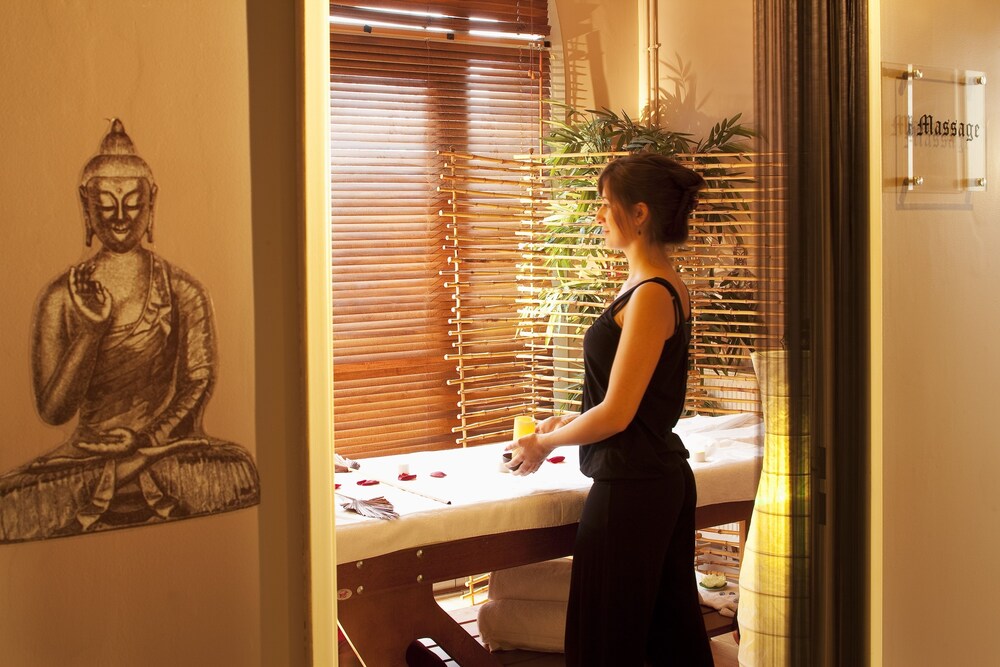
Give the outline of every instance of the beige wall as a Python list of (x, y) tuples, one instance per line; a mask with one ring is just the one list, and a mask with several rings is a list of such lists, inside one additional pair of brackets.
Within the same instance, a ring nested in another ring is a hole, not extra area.
[(658, 0), (658, 61), (661, 114), (661, 122), (671, 130), (690, 133), (698, 139), (707, 136), (713, 125), (722, 119), (742, 112), (741, 122), (752, 125), (754, 118), (754, 91), (753, 0)]
[(554, 33), (557, 65), (563, 68), (565, 101), (578, 109), (597, 109), (606, 107), (616, 112), (623, 110), (633, 116), (638, 116), (639, 65), (638, 54), (638, 0), (598, 0), (582, 2), (578, 0), (550, 0), (550, 22), (558, 22), (558, 31)]
[[(884, 411), (883, 461), (884, 527), (884, 664), (889, 666), (978, 664), (996, 654), (995, 632), (975, 627), (975, 618), (996, 618), (990, 602), (1000, 596), (1000, 579), (993, 574), (989, 557), (1000, 549), (1000, 535), (996, 530), (1000, 500), (996, 475), (1000, 465), (1000, 439), (995, 422), (998, 405), (995, 378), (1000, 376), (1000, 353), (994, 340), (1000, 327), (998, 256), (1000, 252), (1000, 174), (995, 156), (996, 137), (988, 137), (988, 191), (964, 196), (916, 196), (900, 202), (894, 191), (883, 191)], [(958, 0), (945, 7), (930, 0), (881, 0), (882, 61), (926, 66), (982, 70), (987, 73), (987, 126), (1000, 127), (1000, 96), (995, 81), (1000, 69), (996, 38), (1000, 31), (1000, 6), (993, 0)]]
[[(712, 126), (722, 118), (742, 113), (742, 122), (753, 124), (753, 0), (652, 0), (656, 3), (661, 123), (672, 130), (692, 133), (697, 139), (707, 135)], [(624, 111), (636, 119), (646, 109), (640, 101), (647, 58), (641, 47), (640, 17), (646, 15), (645, 0), (596, 0), (588, 3), (577, 0), (550, 0), (550, 19), (553, 24), (553, 70), (563, 81), (553, 86), (553, 96), (581, 109), (609, 108), (617, 113)]]
[[(197, 277), (214, 298), (220, 365), (217, 386), (205, 416), (206, 431), (255, 451), (254, 306), (251, 242), (246, 8), (243, 1), (203, 2), (196, 0), (105, 0), (100, 3), (70, 3), (54, 0), (8, 0), (0, 6), (4, 37), (0, 46), (0, 144), (0, 206), (3, 212), (3, 260), (0, 264), (0, 310), (6, 318), (0, 332), (0, 422), (4, 432), (0, 453), (0, 471), (7, 471), (56, 446), (72, 428), (44, 426), (33, 409), (28, 355), (31, 314), (36, 295), (47, 281), (83, 257), (83, 226), (76, 190), (83, 164), (95, 153), (112, 115), (122, 118), (141, 155), (150, 163), (158, 186), (155, 252)], [(0, 662), (21, 667), (59, 665), (255, 665), (261, 663), (257, 508), (157, 526), (0, 547)]]

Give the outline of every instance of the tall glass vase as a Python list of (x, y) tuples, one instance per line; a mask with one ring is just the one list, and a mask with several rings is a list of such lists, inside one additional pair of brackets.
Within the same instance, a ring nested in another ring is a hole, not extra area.
[(756, 496), (739, 578), (740, 596), (738, 618), (740, 631), (739, 664), (743, 667), (778, 667), (790, 664), (790, 617), (794, 597), (793, 572), (802, 572), (803, 560), (808, 558), (801, 541), (808, 527), (808, 516), (803, 510), (810, 493), (807, 459), (809, 450), (808, 429), (801, 420), (792, 421), (790, 411), (793, 400), (805, 400), (805, 396), (791, 397), (787, 355), (783, 349), (753, 352), (752, 361), (757, 378), (764, 421), (764, 447), (761, 476)]

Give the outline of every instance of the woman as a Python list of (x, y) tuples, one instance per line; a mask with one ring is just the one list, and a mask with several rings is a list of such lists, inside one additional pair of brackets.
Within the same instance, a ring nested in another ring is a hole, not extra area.
[(510, 445), (513, 455), (508, 467), (518, 475), (535, 473), (556, 446), (580, 444), (580, 470), (594, 480), (582, 513), (575, 546), (565, 641), (567, 665), (609, 666), (678, 665), (689, 667), (714, 664), (702, 619), (693, 568), (694, 552), (696, 491), (684, 444), (672, 430), (682, 412), (685, 398), (690, 332), (690, 303), (688, 291), (672, 263), (671, 249), (687, 239), (689, 216), (705, 181), (696, 173), (661, 155), (639, 154), (618, 159), (607, 166), (597, 182), (602, 203), (597, 215), (607, 246), (623, 251), (628, 262), (628, 276), (618, 296), (586, 333), (584, 340), (585, 373), (582, 414), (550, 417), (539, 424), (535, 432)]

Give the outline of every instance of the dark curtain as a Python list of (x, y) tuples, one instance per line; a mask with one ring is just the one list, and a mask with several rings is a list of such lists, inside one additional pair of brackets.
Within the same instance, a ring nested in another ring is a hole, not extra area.
[(755, 0), (757, 105), (757, 122), (762, 134), (759, 150), (770, 167), (762, 184), (764, 206), (773, 222), (768, 241), (772, 248), (774, 292), (768, 310), (772, 345), (783, 345), (788, 352), (792, 423), (812, 436), (801, 445), (809, 451), (791, 452), (792, 474), (802, 476), (807, 493), (796, 496), (792, 537), (794, 552), (790, 663), (809, 667), (869, 664), (868, 578), (869, 574), (869, 366), (868, 195), (867, 2), (863, 0)]

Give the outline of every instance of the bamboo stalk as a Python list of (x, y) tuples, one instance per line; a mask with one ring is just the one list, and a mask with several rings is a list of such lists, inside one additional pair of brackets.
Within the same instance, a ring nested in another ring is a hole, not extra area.
[[(518, 276), (523, 273), (514, 267), (492, 267), (487, 269), (481, 268), (466, 268), (460, 263), (456, 263), (456, 268), (452, 271), (443, 273), (453, 273), (457, 272), (464, 275), (471, 276)], [(507, 283), (513, 283), (514, 281), (508, 280)]]
[(457, 175), (453, 176), (445, 174), (439, 174), (441, 180), (454, 183), (494, 184), (497, 185), (522, 187), (524, 184), (524, 180), (495, 179), (481, 178), (462, 176)]
[(493, 198), (516, 199), (525, 203), (532, 203), (532, 198), (526, 197), (521, 193), (506, 191), (474, 190), (459, 188), (441, 186), (437, 186), (436, 191), (440, 193), (454, 195), (469, 195), (473, 197)]
[(503, 361), (496, 361), (494, 364), (493, 360), (480, 364), (476, 363), (472, 364), (467, 363), (464, 367), (468, 373), (478, 373), (483, 371), (498, 370), (503, 370), (507, 372), (525, 372), (526, 370), (523, 360), (518, 359)]
[[(629, 151), (619, 151), (617, 152), (557, 153), (540, 156), (532, 154), (517, 154), (512, 157), (516, 160), (521, 160), (535, 164), (546, 164), (541, 161), (555, 158), (561, 158), (620, 157), (630, 155)], [(757, 152), (744, 152), (726, 153), (720, 152), (710, 154), (688, 153), (675, 153), (672, 157), (678, 160), (694, 160), (708, 155), (714, 158), (732, 157), (749, 158), (764, 156), (770, 154)], [(759, 161), (747, 164), (760, 164)]]
[(520, 400), (530, 405), (538, 398), (538, 393), (534, 393), (511, 395), (505, 395), (489, 397), (469, 398), (464, 397), (456, 404), (459, 406), (472, 406), (487, 405), (495, 403), (499, 401)]
[(485, 415), (497, 414), (498, 415), (506, 415), (508, 418), (531, 410), (532, 404), (522, 404), (520, 405), (509, 405), (502, 408), (494, 408), (490, 409), (465, 412), (466, 417), (470, 419), (476, 419)]
[[(579, 347), (570, 346), (559, 344), (547, 344), (543, 346), (535, 345), (529, 341), (528, 343), (529, 347), (533, 347), (535, 349), (542, 349), (548, 351), (568, 351), (576, 353), (580, 352)], [(578, 336), (577, 339), (582, 340), (582, 336)], [(569, 336), (560, 336), (564, 338)]]
[(476, 325), (486, 323), (492, 323), (499, 324), (504, 323), (509, 324), (518, 324), (525, 321), (524, 319), (519, 317), (514, 313), (512, 316), (504, 318), (492, 317), (474, 317), (452, 318), (447, 319), (449, 324), (467, 324)]
[(515, 351), (505, 351), (501, 352), (471, 352), (446, 354), (444, 359), (449, 361), (461, 359), (471, 359), (494, 358), (505, 356), (513, 356), (519, 353)]
[(509, 159), (478, 155), (453, 151), (436, 151), (436, 154), (442, 157), (453, 159), (470, 160), (476, 160), (496, 164), (502, 164), (523, 165), (524, 161), (517, 158)]
[[(463, 310), (469, 312), (502, 310), (506, 310), (516, 306), (516, 301), (512, 307), (512, 302), (509, 300), (509, 296), (503, 295), (506, 300), (500, 303), (482, 303), (480, 304), (472, 303), (464, 305)], [(481, 298), (479, 294), (468, 298), (473, 299)], [(451, 312), (457, 312), (456, 308), (452, 307)]]
[(464, 447), (470, 444), (472, 444), (486, 440), (496, 440), (497, 434), (495, 433), (486, 433), (470, 436), (466, 436), (456, 439), (456, 443)]
[(447, 164), (450, 169), (469, 171), (477, 170), (494, 172), (523, 174), (531, 171), (530, 167), (518, 163), (498, 164), (488, 167), (484, 165), (466, 164), (455, 162)]
[(462, 379), (450, 379), (445, 382), (449, 386), (453, 386), (465, 383), (472, 384), (480, 382), (486, 382), (509, 379), (520, 379), (524, 376), (520, 372), (512, 373), (492, 373), (474, 376), (468, 376)]
[[(477, 428), (483, 428), (502, 423), (509, 423), (512, 421), (510, 415), (505, 415), (498, 418), (481, 421), (469, 426), (469, 430)], [(512, 433), (512, 428), (507, 428), (507, 429), (499, 432), (498, 434), (508, 433), (508, 436)], [(456, 427), (452, 429), (453, 433), (462, 429)]]
[[(496, 219), (501, 216), (495, 214), (487, 213), (462, 213), (454, 211), (449, 211), (439, 210), (438, 215), (442, 217), (471, 220), (481, 219), (492, 220)], [(529, 214), (526, 211), (522, 216)], [(519, 216), (517, 220), (521, 220)]]

